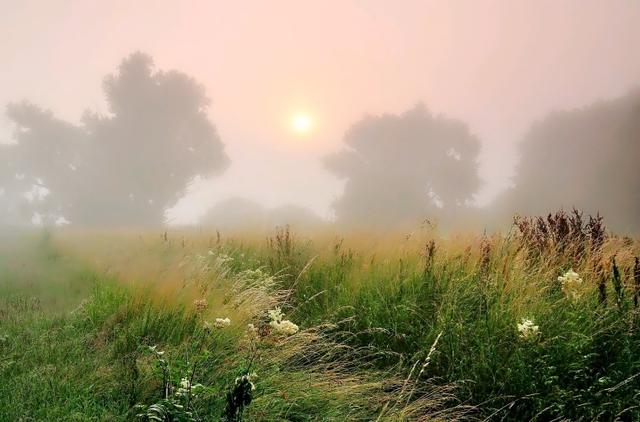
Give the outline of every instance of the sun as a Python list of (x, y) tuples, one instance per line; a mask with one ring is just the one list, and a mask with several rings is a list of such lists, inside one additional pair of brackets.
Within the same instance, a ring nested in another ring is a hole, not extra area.
[(304, 112), (297, 112), (291, 117), (290, 124), (292, 131), (300, 135), (305, 135), (309, 133), (313, 129), (314, 123), (313, 119), (308, 113)]

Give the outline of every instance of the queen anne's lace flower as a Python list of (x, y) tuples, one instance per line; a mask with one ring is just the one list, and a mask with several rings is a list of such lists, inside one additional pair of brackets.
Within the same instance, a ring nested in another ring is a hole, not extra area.
[(229, 318), (216, 318), (215, 321), (215, 327), (218, 328), (222, 328), (226, 327), (230, 325), (231, 321)]
[(559, 276), (558, 279), (563, 285), (566, 284), (580, 284), (582, 283), (582, 279), (580, 278), (579, 274), (572, 270), (571, 268), (570, 270), (566, 272), (563, 276)]
[(526, 339), (528, 338), (535, 337), (539, 332), (539, 325), (534, 325), (533, 321), (529, 319), (523, 318), (521, 322), (517, 324), (517, 328), (519, 332), (521, 337)]
[(297, 333), (299, 329), (297, 325), (292, 322), (288, 320), (283, 320), (284, 315), (281, 310), (282, 309), (278, 307), (274, 309), (267, 312), (271, 320), (269, 324), (276, 332), (282, 334), (287, 335), (291, 335)]
[(568, 295), (575, 299), (579, 297), (579, 287), (583, 281), (579, 274), (571, 269), (563, 275), (558, 277), (558, 281), (561, 283), (563, 291)]
[(283, 318), (284, 316), (282, 312), (280, 307), (277, 307), (273, 309), (268, 311), (268, 315), (272, 322), (273, 321), (280, 322)]
[(292, 335), (298, 332), (299, 328), (297, 325), (288, 320), (284, 320), (278, 323), (272, 321), (270, 324), (276, 331), (282, 334), (288, 335)]

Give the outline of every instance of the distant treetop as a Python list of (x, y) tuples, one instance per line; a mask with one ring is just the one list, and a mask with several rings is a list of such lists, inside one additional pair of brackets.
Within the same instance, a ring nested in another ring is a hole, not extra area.
[[(0, 174), (0, 185), (7, 197), (12, 196), (10, 209), (0, 210), (0, 214), (15, 221), (27, 221), (37, 217), (43, 222), (56, 222), (61, 217), (73, 223), (91, 225), (120, 225), (124, 226), (159, 225), (164, 222), (164, 211), (183, 194), (186, 186), (195, 176), (220, 173), (228, 166), (229, 161), (215, 127), (207, 116), (208, 99), (203, 86), (181, 72), (156, 70), (151, 56), (137, 52), (124, 59), (115, 74), (106, 77), (103, 85), (110, 114), (102, 115), (89, 111), (85, 112), (81, 124), (76, 126), (58, 119), (52, 113), (27, 102), (9, 104), (6, 115), (16, 124), (15, 145), (0, 146), (0, 160), (10, 163)], [(48, 193), (37, 197), (24, 197), (23, 192), (39, 186)]]
[(459, 121), (432, 115), (422, 103), (400, 115), (367, 116), (347, 131), (344, 139), (345, 147), (342, 151), (325, 158), (326, 167), (339, 177), (347, 179), (344, 194), (334, 205), (338, 222), (348, 224), (379, 225), (400, 224), (419, 221), (436, 215), (453, 214), (466, 208), (481, 184), (478, 174), (477, 161), (480, 145), (479, 140), (470, 133), (466, 125)]

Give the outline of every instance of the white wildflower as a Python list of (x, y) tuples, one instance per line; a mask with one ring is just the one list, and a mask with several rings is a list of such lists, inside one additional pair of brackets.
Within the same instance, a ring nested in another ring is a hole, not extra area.
[(288, 320), (284, 320), (279, 322), (272, 321), (270, 324), (276, 331), (282, 334), (288, 335), (292, 335), (298, 332), (299, 328), (296, 324)]
[(252, 333), (257, 333), (258, 330), (257, 329), (254, 324), (250, 323), (247, 326), (247, 330), (248, 332), (254, 334)]
[(527, 339), (536, 336), (539, 332), (539, 325), (534, 325), (533, 321), (529, 319), (523, 318), (521, 322), (517, 324), (517, 328), (519, 332), (521, 337)]
[(218, 328), (223, 328), (229, 326), (231, 322), (231, 321), (228, 317), (226, 318), (216, 318), (215, 321), (215, 327)]
[(291, 335), (297, 333), (299, 329), (297, 325), (292, 322), (288, 320), (283, 320), (284, 315), (282, 312), (280, 307), (276, 307), (276, 308), (267, 312), (271, 320), (269, 324), (276, 332), (282, 334), (287, 335)]
[(577, 273), (571, 269), (570, 270), (566, 272), (563, 276), (559, 276), (558, 279), (563, 285), (570, 284), (581, 284), (583, 281), (580, 277), (578, 273)]
[(280, 307), (275, 307), (277, 308), (268, 311), (268, 315), (272, 322), (279, 322), (283, 320), (284, 315), (282, 312)]
[(570, 295), (573, 299), (577, 299), (579, 297), (579, 293), (578, 288), (583, 283), (582, 279), (572, 268), (563, 275), (558, 277), (558, 281), (561, 283), (563, 291), (568, 295)]

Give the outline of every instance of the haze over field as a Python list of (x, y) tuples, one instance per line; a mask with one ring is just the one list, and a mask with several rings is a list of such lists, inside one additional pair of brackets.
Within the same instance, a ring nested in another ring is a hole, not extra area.
[(488, 225), (489, 220), (508, 221), (513, 211), (543, 213), (557, 208), (577, 206), (591, 213), (602, 211), (614, 228), (639, 231), (640, 192), (637, 162), (640, 157), (640, 83), (640, 2), (620, 1), (477, 1), (167, 2), (3, 1), (0, 16), (0, 104), (8, 106), (0, 119), (0, 143), (0, 174), (0, 220), (10, 223), (112, 225), (131, 226), (161, 224), (166, 216), (171, 225), (224, 221), (240, 207), (259, 222), (328, 219), (349, 224), (367, 222), (380, 227), (432, 218), (454, 226), (462, 221)]
[(0, 0), (0, 421), (381, 421), (640, 421), (640, 0)]

